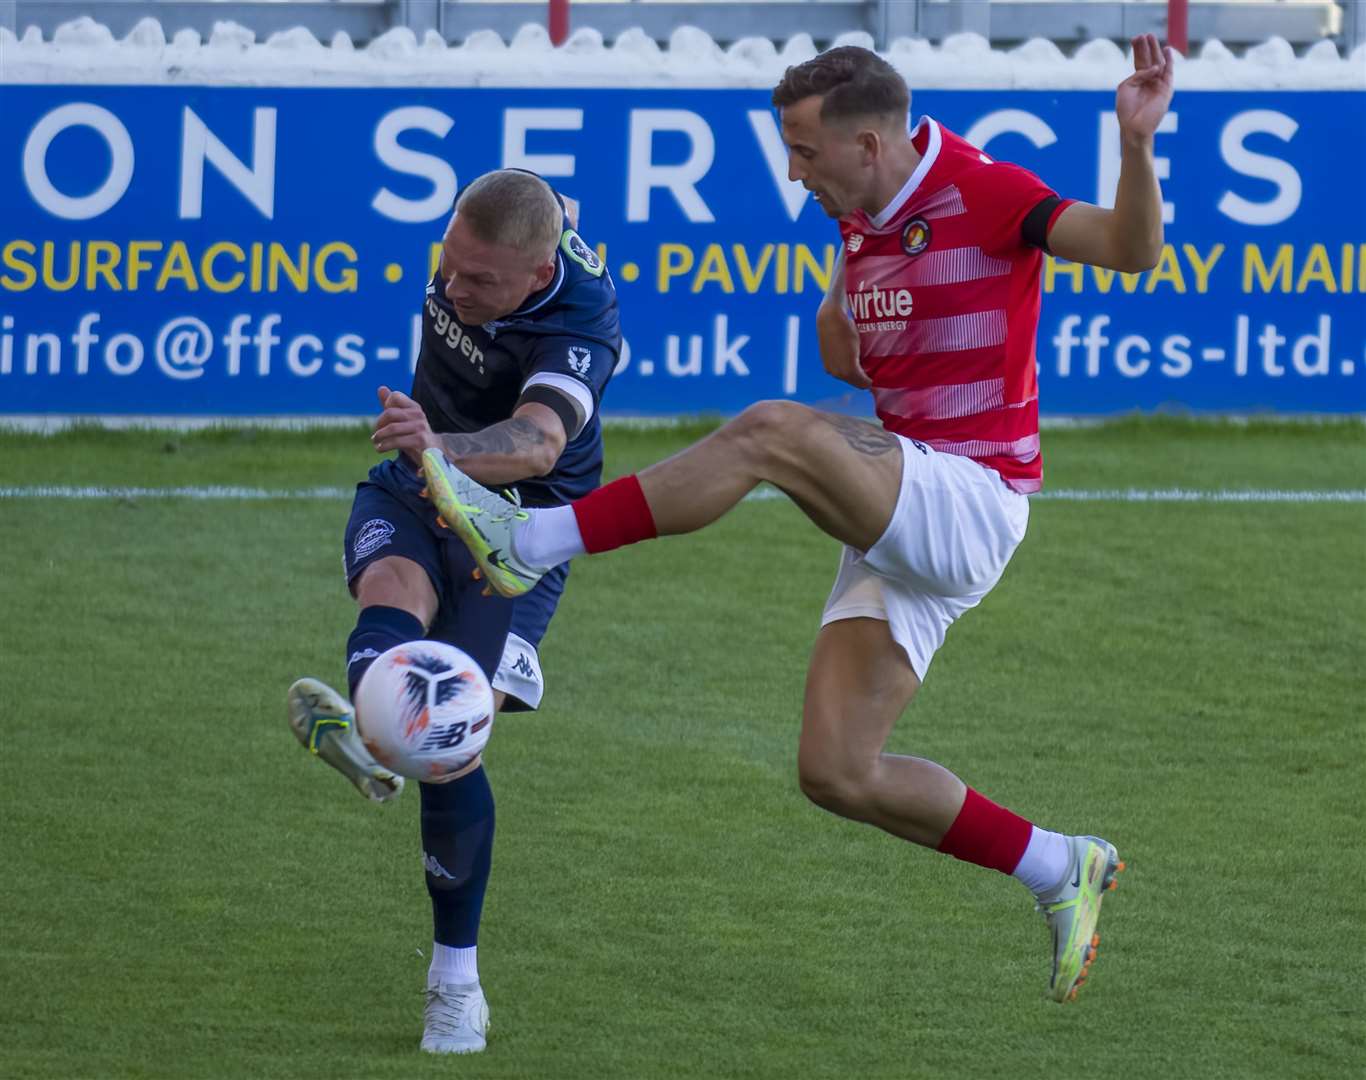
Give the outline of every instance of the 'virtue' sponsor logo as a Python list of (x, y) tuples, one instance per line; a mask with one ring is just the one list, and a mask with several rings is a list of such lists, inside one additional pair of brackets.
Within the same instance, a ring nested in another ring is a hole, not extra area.
[(848, 295), (851, 313), (854, 319), (861, 322), (873, 319), (883, 319), (910, 316), (913, 306), (912, 295), (910, 289), (881, 289), (874, 285), (871, 289), (866, 288), (864, 283), (860, 281), (859, 290)]

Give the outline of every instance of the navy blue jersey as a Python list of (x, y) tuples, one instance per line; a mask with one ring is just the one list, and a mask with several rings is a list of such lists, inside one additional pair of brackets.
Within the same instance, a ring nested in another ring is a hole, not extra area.
[(575, 401), (584, 420), (580, 430), (567, 432), (568, 441), (553, 470), (547, 476), (528, 478), (515, 485), (527, 506), (560, 505), (582, 496), (600, 484), (602, 445), (599, 409), (601, 396), (617, 364), (622, 344), (615, 287), (603, 263), (565, 220), (555, 274), (550, 284), (505, 318), (478, 326), (463, 324), (445, 295), (445, 282), (439, 269), (427, 287), (421, 347), (411, 396), (421, 406), (434, 433), (472, 433), (509, 418), (526, 387), (540, 384), (559, 390)]

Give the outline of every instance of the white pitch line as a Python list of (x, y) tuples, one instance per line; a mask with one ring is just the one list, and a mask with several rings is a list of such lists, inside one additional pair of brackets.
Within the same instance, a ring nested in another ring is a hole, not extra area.
[(295, 489), (270, 489), (234, 486), (140, 487), (65, 486), (40, 486), (0, 487), (0, 498), (89, 500), (112, 499), (177, 499), (234, 501), (319, 499), (336, 501), (354, 496), (354, 488), (326, 487)]
[(1079, 502), (1099, 501), (1176, 503), (1355, 503), (1366, 502), (1366, 489), (1324, 490), (1262, 489), (1233, 489), (1211, 490), (1170, 488), (1166, 489), (1102, 489), (1098, 490), (1076, 489), (1059, 489), (1040, 492), (1030, 498), (1056, 501)]
[[(32, 485), (0, 487), (0, 499), (132, 500), (141, 499), (171, 499), (241, 501), (279, 500), (344, 500), (353, 497), (354, 489), (349, 487), (320, 487), (293, 489), (274, 489), (234, 486), (129, 487)], [(1210, 490), (1175, 488), (1157, 489), (1132, 489), (1055, 489), (1029, 496), (1035, 500), (1073, 502), (1192, 503), (1366, 503), (1366, 489), (1311, 490), (1263, 489), (1234, 489)], [(776, 489), (764, 487), (751, 493), (745, 501), (764, 501), (786, 497)]]

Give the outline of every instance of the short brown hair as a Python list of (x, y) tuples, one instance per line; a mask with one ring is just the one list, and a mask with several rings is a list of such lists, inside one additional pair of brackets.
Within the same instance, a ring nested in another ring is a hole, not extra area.
[(551, 256), (562, 238), (563, 210), (554, 192), (545, 181), (531, 173), (514, 169), (500, 169), (481, 176), (466, 187), (456, 202), (456, 212), (482, 241), (514, 248), (538, 259)]
[(788, 68), (771, 96), (774, 107), (784, 108), (813, 95), (822, 96), (821, 119), (827, 121), (877, 115), (903, 117), (909, 111), (910, 95), (904, 79), (892, 66), (872, 51), (854, 46), (842, 46), (826, 51), (803, 63)]

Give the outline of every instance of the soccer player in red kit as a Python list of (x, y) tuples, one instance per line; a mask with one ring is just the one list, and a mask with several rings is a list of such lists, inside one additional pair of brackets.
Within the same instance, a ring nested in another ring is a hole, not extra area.
[(546, 571), (572, 557), (705, 527), (765, 480), (784, 490), (820, 528), (846, 545), (808, 670), (798, 761), (801, 789), (821, 807), (926, 847), (1017, 877), (1032, 891), (1053, 935), (1051, 997), (1071, 1000), (1094, 958), (1102, 896), (1122, 867), (1115, 846), (1102, 838), (1048, 831), (986, 798), (936, 762), (884, 751), (891, 728), (916, 692), (949, 626), (993, 588), (1026, 530), (1030, 494), (1042, 487), (1035, 352), (1043, 252), (1126, 272), (1154, 266), (1162, 245), (1161, 195), (1153, 164), (1153, 136), (1172, 96), (1172, 55), (1149, 34), (1133, 40), (1135, 71), (1117, 90), (1123, 164), (1113, 210), (1060, 198), (1028, 170), (995, 161), (927, 116), (908, 131), (909, 91), (895, 70), (867, 49), (839, 47), (788, 70), (774, 93), (793, 180), (802, 182), (840, 226), (844, 260), (817, 317), (823, 362), (832, 374), (873, 393), (879, 425), (782, 401), (761, 402), (682, 453), (559, 508), (525, 511), (470, 480), (435, 450), (423, 457), (429, 497), (473, 552), (490, 586), (507, 595), (520, 595)]

